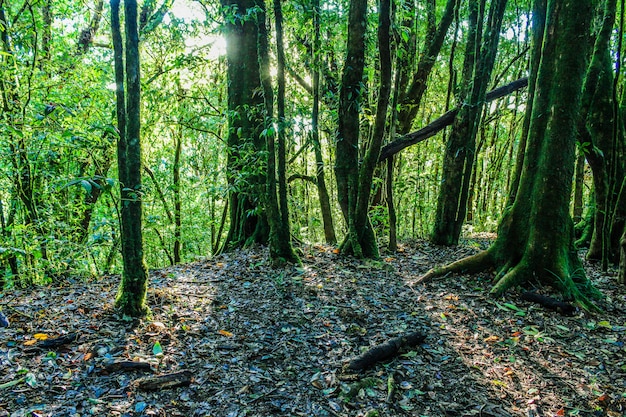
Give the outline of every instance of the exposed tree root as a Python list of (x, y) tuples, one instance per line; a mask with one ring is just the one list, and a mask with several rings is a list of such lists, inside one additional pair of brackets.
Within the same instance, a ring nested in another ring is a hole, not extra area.
[(601, 311), (592, 300), (601, 298), (601, 294), (597, 291), (586, 277), (580, 268), (574, 270), (570, 265), (576, 265), (580, 263), (575, 259), (561, 262), (561, 270), (557, 273), (545, 270), (538, 270), (535, 262), (527, 260), (531, 257), (527, 254), (516, 262), (510, 256), (505, 256), (501, 246), (501, 242), (496, 241), (489, 249), (440, 267), (433, 268), (411, 283), (410, 286), (427, 282), (432, 279), (451, 273), (475, 273), (492, 268), (498, 268), (490, 294), (500, 296), (508, 290), (522, 285), (535, 278), (539, 278), (539, 281), (551, 286), (562, 294), (565, 299), (571, 299), (583, 309), (587, 311)]
[(489, 250), (486, 250), (459, 260), (444, 266), (434, 268), (430, 270), (416, 280), (410, 283), (411, 286), (418, 284), (425, 283), (434, 278), (442, 276), (451, 273), (461, 272), (468, 273), (475, 273), (489, 268), (493, 266), (493, 257)]

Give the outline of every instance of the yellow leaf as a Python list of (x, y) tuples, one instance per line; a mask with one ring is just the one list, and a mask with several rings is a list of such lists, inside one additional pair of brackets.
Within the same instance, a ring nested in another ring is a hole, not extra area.
[(218, 329), (218, 333), (224, 336), (228, 337), (232, 337), (234, 336), (233, 333), (230, 332), (225, 330), (220, 329), (219, 331)]
[(37, 343), (37, 340), (36, 339), (32, 339), (30, 340), (29, 340), (25, 342), (24, 343), (25, 346), (31, 346)]
[(488, 343), (494, 343), (498, 341), (499, 340), (498, 336), (493, 335), (488, 337), (487, 338), (483, 340)]
[(34, 338), (37, 340), (44, 340), (48, 339), (48, 335), (46, 334), (40, 333), (36, 333), (38, 334), (34, 334)]

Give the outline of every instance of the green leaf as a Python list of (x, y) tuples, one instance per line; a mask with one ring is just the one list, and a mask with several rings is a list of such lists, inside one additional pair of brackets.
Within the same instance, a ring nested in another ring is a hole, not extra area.
[(92, 191), (92, 185), (89, 181), (85, 180), (81, 180), (80, 183), (83, 188), (89, 193), (93, 192)]
[(517, 311), (523, 311), (520, 308), (515, 305), (511, 303), (504, 303), (504, 306), (512, 310)]
[(157, 341), (154, 343), (153, 350), (153, 354), (156, 356), (163, 356), (163, 350), (161, 346), (159, 341)]
[(30, 386), (31, 388), (35, 388), (37, 386), (37, 382), (36, 378), (34, 374), (29, 372), (26, 376), (25, 379), (26, 384)]

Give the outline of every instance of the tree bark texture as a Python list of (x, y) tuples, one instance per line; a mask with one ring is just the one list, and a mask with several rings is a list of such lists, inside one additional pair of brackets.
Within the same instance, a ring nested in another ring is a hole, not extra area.
[[(336, 145), (336, 162), (335, 169), (339, 204), (348, 227), (348, 233), (342, 245), (345, 249), (344, 253), (352, 253), (358, 256), (377, 256), (377, 250), (374, 233), (371, 225), (359, 231), (362, 239), (356, 234), (356, 212), (359, 183), (359, 164), (360, 108), (364, 86), (363, 79), (366, 46), (365, 41), (367, 22), (367, 0), (351, 0), (349, 9), (348, 32), (345, 63), (343, 68), (340, 92), (340, 99), (338, 115), (338, 133)], [(366, 243), (365, 248), (359, 248), (361, 243)]]
[[(259, 7), (261, 11), (257, 19), (258, 31), (258, 38), (259, 64), (263, 89), (265, 109), (265, 127), (263, 134), (266, 142), (267, 156), (266, 192), (264, 200), (266, 215), (270, 227), (269, 238), (269, 246), (270, 258), (274, 264), (282, 264), (286, 262), (294, 262), (298, 260), (291, 245), (286, 189), (285, 143), (284, 90), (285, 79), (284, 70), (284, 52), (282, 48), (282, 13), (280, 3), (274, 3), (274, 7), (276, 22), (278, 61), (278, 119), (276, 125), (278, 129), (278, 151), (276, 147), (276, 137), (274, 133), (273, 101), (273, 92), (271, 82), (268, 42), (268, 37), (265, 22), (266, 15), (264, 2), (260, 2)], [(278, 170), (276, 163), (278, 159)]]
[(587, 256), (588, 259), (617, 262), (619, 257), (619, 241), (610, 242), (610, 223), (617, 193), (611, 173), (613, 169), (613, 150), (615, 116), (613, 109), (613, 64), (610, 54), (610, 42), (616, 14), (616, 0), (607, 0), (601, 16), (602, 23), (593, 47), (593, 52), (584, 83), (580, 117), (577, 126), (579, 143), (585, 155), (593, 174), (594, 206), (594, 227)]
[(482, 20), (479, 11), (482, 7), (475, 1), (470, 1), (470, 21), (464, 66), (461, 98), (464, 102), (460, 109), (447, 142), (444, 155), (442, 176), (435, 217), (435, 222), (431, 237), (432, 242), (436, 244), (449, 245), (457, 244), (459, 239), (466, 214), (469, 186), (475, 159), (475, 141), (485, 101), (487, 87), (490, 80), (496, 56), (504, 12), (506, 8), (507, 0), (495, 0), (490, 4), (487, 26), (482, 43), (482, 49), (478, 50), (481, 33), (478, 29)]
[(398, 121), (397, 132), (402, 135), (410, 132), (411, 127), (419, 109), (422, 99), (427, 87), (427, 81), (443, 45), (446, 35), (453, 20), (455, 8), (458, 7), (459, 0), (448, 0), (442, 16), (438, 25), (433, 33), (429, 38), (424, 52), (420, 58), (416, 70), (408, 87), (401, 93), (401, 97), (399, 97), (400, 109), (398, 113)]
[(118, 172), (121, 196), (121, 231), (123, 266), (123, 272), (115, 304), (125, 316), (140, 317), (146, 314), (148, 309), (145, 303), (147, 288), (147, 268), (143, 259), (142, 214), (141, 153), (140, 130), (140, 78), (139, 43), (137, 23), (137, 0), (125, 0), (125, 44), (123, 49), (120, 30), (119, 7), (119, 0), (111, 0), (111, 23), (114, 47), (114, 59), (116, 86), (118, 129)]
[(319, 132), (319, 114), (320, 92), (321, 52), (320, 29), (320, 4), (319, 0), (313, 0), (313, 15), (314, 37), (313, 52), (312, 89), (313, 99), (311, 121), (311, 137), (314, 150), (316, 165), (316, 184), (322, 217), (325, 240), (327, 244), (336, 244), (337, 241), (331, 207), (330, 198), (326, 184), (323, 156)]
[(261, 134), (265, 125), (264, 115), (265, 111), (260, 74), (258, 47), (258, 20), (259, 0), (223, 0), (224, 12), (224, 34), (226, 41), (228, 92), (228, 136), (227, 177), (229, 189), (230, 227), (222, 249), (231, 249), (253, 243), (268, 243), (269, 229), (266, 217), (261, 208), (261, 200), (265, 192), (266, 182), (265, 140)]
[[(514, 204), (505, 213), (498, 229), (498, 238), (488, 250), (427, 273), (425, 278), (453, 271), (465, 271), (474, 272), (495, 266), (497, 273), (492, 293), (499, 294), (514, 286), (536, 280), (559, 290), (566, 299), (574, 298), (583, 308), (594, 309), (591, 298), (598, 295), (586, 277), (573, 244), (573, 223), (569, 214), (569, 207), (575, 158), (575, 135), (586, 63), (586, 58), (570, 45), (586, 42), (589, 31), (592, 12), (591, 0), (578, 1), (564, 0), (537, 0), (535, 11), (546, 10), (545, 37), (542, 43), (541, 61), (536, 76), (533, 109), (520, 184)], [(532, 15), (540, 19), (541, 15)]]

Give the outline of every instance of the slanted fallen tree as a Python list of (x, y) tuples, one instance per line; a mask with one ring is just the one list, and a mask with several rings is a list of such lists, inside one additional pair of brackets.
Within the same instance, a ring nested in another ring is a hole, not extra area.
[[(452, 124), (459, 111), (458, 105), (444, 114), (423, 128), (399, 137), (382, 148), (379, 158), (379, 163), (408, 147), (423, 141), (435, 135), (446, 127)], [(490, 102), (499, 98), (503, 97), (521, 89), (528, 85), (528, 78), (524, 77), (503, 86), (497, 88), (487, 93), (485, 101)]]

